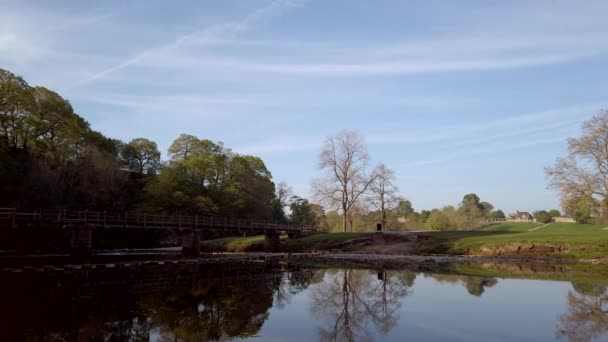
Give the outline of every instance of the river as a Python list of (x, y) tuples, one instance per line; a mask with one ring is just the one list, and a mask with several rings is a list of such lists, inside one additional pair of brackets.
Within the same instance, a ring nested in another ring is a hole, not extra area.
[(109, 267), (55, 267), (3, 271), (0, 286), (0, 336), (2, 341), (40, 340), (53, 341), (217, 341), (224, 340), (257, 341), (552, 341), (557, 339), (576, 341), (608, 341), (608, 283), (483, 277), (453, 274), (337, 268), (312, 268), (274, 263), (225, 263), (213, 266), (165, 263), (141, 265), (113, 265)]

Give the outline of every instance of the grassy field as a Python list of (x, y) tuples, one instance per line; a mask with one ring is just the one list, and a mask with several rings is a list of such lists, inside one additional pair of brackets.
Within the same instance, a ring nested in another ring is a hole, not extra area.
[(434, 232), (432, 242), (427, 246), (423, 247), (421, 251), (455, 254), (476, 254), (502, 256), (536, 256), (561, 257), (582, 259), (608, 257), (608, 230), (604, 230), (608, 225), (560, 223), (553, 223), (533, 231), (529, 229), (538, 228), (542, 224), (532, 223), (502, 223), (491, 225), (480, 231), (466, 231)]
[[(480, 255), (498, 257), (510, 257), (586, 259), (608, 258), (608, 225), (579, 224), (565, 223), (554, 223), (544, 226), (540, 223), (529, 223), (502, 223), (490, 225), (480, 230), (466, 231), (434, 231), (420, 234), (429, 236), (413, 248), (417, 254)], [(322, 233), (314, 234), (297, 239), (282, 238), (281, 243), (283, 251), (293, 252), (323, 250), (344, 250), (344, 246), (339, 245), (351, 240), (371, 236), (375, 233)], [(248, 251), (263, 251), (264, 236), (254, 236), (241, 238), (228, 238), (206, 241), (202, 242), (203, 250), (210, 251), (243, 252)], [(348, 251), (356, 251), (358, 247), (347, 247)], [(394, 238), (386, 243), (399, 243)]]

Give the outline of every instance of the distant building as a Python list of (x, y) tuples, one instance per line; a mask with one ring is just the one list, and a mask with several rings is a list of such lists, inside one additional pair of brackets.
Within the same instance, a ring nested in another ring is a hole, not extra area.
[(562, 216), (560, 217), (554, 217), (554, 222), (565, 223), (576, 223), (576, 222), (573, 218), (569, 217), (566, 217)]
[(512, 222), (524, 222), (533, 221), (534, 217), (528, 212), (522, 212), (518, 211), (514, 214), (511, 214), (507, 220), (507, 221)]

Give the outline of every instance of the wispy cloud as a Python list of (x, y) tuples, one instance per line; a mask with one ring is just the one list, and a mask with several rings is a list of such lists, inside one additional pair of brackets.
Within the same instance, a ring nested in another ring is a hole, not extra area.
[(199, 43), (207, 41), (212, 41), (224, 37), (229, 37), (250, 29), (251, 27), (272, 16), (281, 14), (287, 9), (295, 6), (294, 2), (286, 0), (275, 0), (270, 4), (252, 12), (239, 21), (216, 24), (206, 28), (193, 31), (175, 38), (172, 42), (147, 49), (115, 65), (93, 74), (76, 82), (64, 89), (66, 90), (95, 81), (117, 71), (138, 63), (150, 55), (158, 54), (175, 49), (188, 42)]
[[(494, 148), (501, 151), (507, 151), (537, 144), (560, 141), (564, 141), (565, 137), (560, 134), (558, 139), (547, 138), (547, 135), (554, 136), (556, 132), (561, 132), (578, 126), (585, 118), (581, 113), (592, 113), (600, 108), (608, 105), (606, 102), (602, 102), (516, 115), (510, 115), (503, 119), (480, 120), (454, 125), (441, 124), (431, 128), (421, 129), (410, 128), (405, 130), (393, 122), (393, 129), (383, 129), (379, 132), (372, 128), (362, 131), (370, 145), (415, 145), (418, 150), (432, 147), (433, 153), (442, 155), (442, 157), (412, 162), (419, 165), (451, 160), (468, 154), (472, 151), (479, 154)], [(299, 134), (295, 134), (288, 138), (280, 137), (244, 146), (239, 149), (251, 153), (265, 154), (295, 152), (318, 149), (323, 140), (323, 136), (310, 136)], [(486, 146), (483, 148), (469, 148), (472, 146)], [(463, 152), (457, 152), (459, 148)]]
[(290, 74), (308, 76), (322, 76), (333, 77), (388, 75), (468, 71), (495, 70), (517, 68), (561, 63), (587, 56), (582, 54), (573, 53), (559, 55), (551, 54), (540, 56), (504, 58), (480, 58), (448, 60), (444, 59), (431, 60), (415, 59), (409, 59), (393, 62), (351, 63), (347, 62), (339, 63), (299, 64), (295, 63), (258, 63), (218, 60), (208, 63), (216, 67), (234, 69), (245, 71), (268, 73)]
[(410, 163), (400, 165), (403, 167), (412, 166), (418, 166), (435, 164), (449, 162), (458, 159), (475, 157), (479, 157), (481, 155), (493, 154), (493, 155), (530, 148), (542, 145), (558, 143), (559, 142), (564, 142), (564, 137), (552, 137), (554, 138), (536, 139), (526, 140), (521, 142), (509, 143), (501, 145), (493, 144), (489, 144), (483, 147), (477, 148), (469, 148), (457, 151), (453, 151), (433, 158), (416, 160)]

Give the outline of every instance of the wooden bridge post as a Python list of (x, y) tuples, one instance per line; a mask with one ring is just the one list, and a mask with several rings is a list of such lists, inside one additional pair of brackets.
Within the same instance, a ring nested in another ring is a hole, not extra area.
[(296, 231), (289, 231), (288, 234), (288, 238), (291, 239), (296, 239), (300, 237), (301, 235), (301, 233)]
[(197, 229), (188, 229), (180, 232), (181, 237), (182, 247), (182, 255), (187, 256), (196, 256), (200, 255), (200, 249), (201, 231)]
[(278, 252), (280, 248), (280, 233), (275, 231), (271, 231), (273, 232), (269, 232), (265, 233), (264, 250), (266, 252)]
[(91, 228), (85, 225), (81, 226), (76, 226), (71, 228), (70, 245), (70, 253), (71, 257), (78, 258), (84, 258), (89, 257), (92, 249), (92, 242), (93, 232)]

